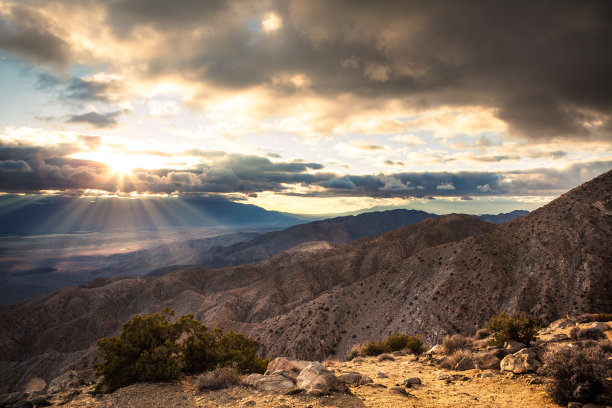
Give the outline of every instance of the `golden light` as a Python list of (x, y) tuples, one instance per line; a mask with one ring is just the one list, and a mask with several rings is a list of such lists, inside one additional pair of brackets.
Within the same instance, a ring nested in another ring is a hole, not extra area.
[(263, 30), (266, 32), (273, 32), (278, 30), (282, 25), (282, 20), (279, 16), (272, 12), (271, 12), (266, 15), (266, 16), (261, 22)]

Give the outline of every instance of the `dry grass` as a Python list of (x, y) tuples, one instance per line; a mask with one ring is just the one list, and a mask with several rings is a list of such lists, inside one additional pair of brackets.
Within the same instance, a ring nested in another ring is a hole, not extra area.
[(473, 343), (472, 339), (466, 337), (458, 334), (453, 335), (445, 337), (442, 344), (443, 349), (443, 353), (447, 355), (451, 355), (460, 350), (468, 350), (473, 347)]
[(241, 383), (242, 377), (238, 370), (234, 367), (217, 367), (215, 370), (203, 373), (198, 378), (197, 389), (201, 391), (227, 389)]
[(464, 349), (460, 349), (445, 358), (442, 362), (440, 366), (449, 369), (459, 371), (469, 370), (474, 368), (474, 356), (472, 352)]

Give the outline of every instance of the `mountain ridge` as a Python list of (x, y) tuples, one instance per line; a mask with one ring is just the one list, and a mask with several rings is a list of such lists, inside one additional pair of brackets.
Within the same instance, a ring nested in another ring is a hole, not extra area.
[(499, 309), (523, 310), (551, 319), (566, 313), (591, 312), (608, 312), (612, 309), (610, 269), (612, 262), (612, 172), (607, 172), (528, 215), (498, 226), (464, 214), (437, 217), (372, 238), (362, 238), (350, 244), (329, 244), (281, 252), (258, 264), (214, 269), (191, 267), (155, 278), (118, 280), (92, 288), (67, 288), (27, 303), (22, 308), (0, 312), (0, 359), (2, 366), (0, 381), (6, 388), (18, 386), (35, 373), (49, 379), (63, 370), (89, 367), (95, 356), (95, 339), (117, 333), (120, 323), (136, 313), (149, 313), (170, 306), (179, 314), (193, 313), (208, 325), (233, 329), (260, 340), (267, 356), (283, 355), (309, 359), (343, 355), (352, 344), (398, 332), (423, 335), (427, 342), (437, 341), (447, 334), (460, 333), (471, 334)]

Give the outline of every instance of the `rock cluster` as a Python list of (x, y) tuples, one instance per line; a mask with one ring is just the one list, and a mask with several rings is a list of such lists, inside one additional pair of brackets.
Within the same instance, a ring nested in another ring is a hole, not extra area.
[[(245, 378), (244, 384), (252, 387), (261, 391), (269, 391), (290, 394), (301, 392), (306, 392), (306, 394), (315, 396), (328, 394), (334, 392), (347, 392), (348, 388), (344, 382), (321, 364), (317, 362), (313, 362), (296, 360), (290, 360), (280, 356), (269, 363), (268, 369), (264, 375), (258, 374), (252, 374)], [(347, 382), (366, 383), (368, 379), (357, 373), (346, 373), (348, 376), (343, 377)]]

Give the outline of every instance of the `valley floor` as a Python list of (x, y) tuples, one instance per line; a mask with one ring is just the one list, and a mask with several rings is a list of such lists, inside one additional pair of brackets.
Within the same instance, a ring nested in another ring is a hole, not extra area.
[[(342, 362), (328, 361), (323, 364), (337, 373), (343, 371), (355, 371), (369, 376), (374, 380), (374, 384), (350, 387), (352, 395), (344, 394), (334, 394), (330, 396), (314, 397), (303, 394), (289, 395), (262, 392), (244, 387), (236, 387), (219, 391), (197, 392), (196, 377), (190, 377), (177, 384), (136, 384), (119, 390), (112, 394), (96, 397), (87, 394), (88, 388), (81, 389), (81, 393), (61, 406), (69, 408), (86, 407), (104, 408), (117, 407), (134, 408), (233, 407), (282, 407), (311, 408), (334, 407), (342, 408), (357, 407), (381, 408), (386, 407), (514, 407), (531, 408), (558, 407), (547, 397), (544, 384), (531, 383), (537, 377), (525, 376), (510, 376), (489, 370), (485, 371), (491, 377), (481, 378), (483, 371), (469, 370), (458, 373), (440, 369), (425, 362), (415, 361), (413, 356), (398, 356), (396, 360), (379, 362), (375, 357), (366, 358), (359, 362)], [(408, 377), (419, 377), (423, 383), (406, 389), (408, 396), (397, 393), (396, 384)], [(449, 381), (438, 379), (441, 374), (457, 374), (468, 378), (463, 380)], [(54, 397), (54, 407), (67, 400), (65, 393)], [(379, 378), (379, 373), (383, 373), (389, 378)]]

